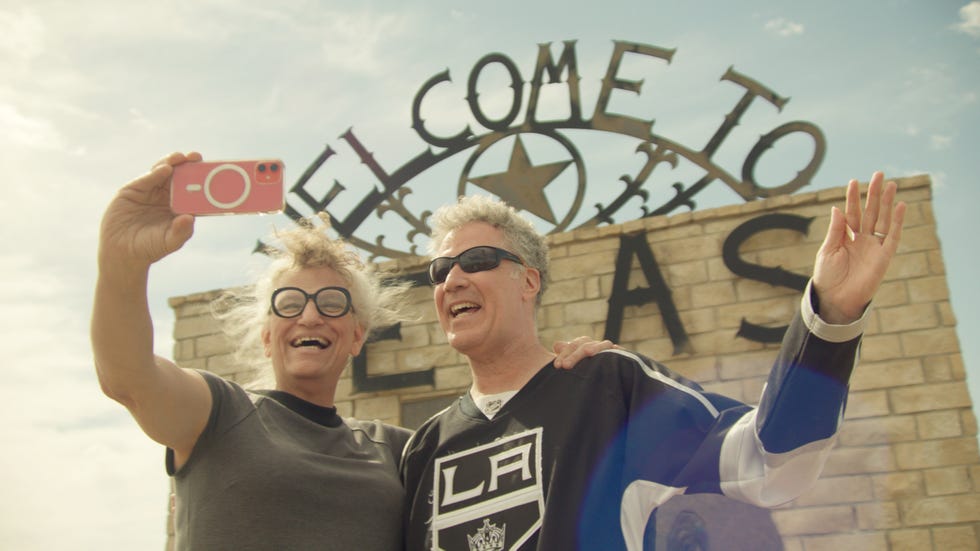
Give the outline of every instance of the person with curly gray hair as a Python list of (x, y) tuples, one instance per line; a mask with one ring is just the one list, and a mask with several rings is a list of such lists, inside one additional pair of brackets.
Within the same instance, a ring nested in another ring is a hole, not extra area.
[(400, 427), (338, 416), (333, 399), (342, 370), (363, 347), (371, 329), (400, 319), (402, 286), (382, 285), (380, 275), (370, 271), (343, 241), (330, 238), (312, 222), (278, 234), (274, 259), (257, 283), (221, 299), (217, 312), (229, 325), (243, 361), (271, 365), (271, 390), (250, 390), (205, 371), (184, 368), (153, 354), (153, 330), (146, 297), (150, 265), (179, 249), (193, 235), (193, 216), (172, 214), (168, 205), (169, 181), (174, 165), (200, 159), (199, 154), (172, 154), (120, 190), (103, 215), (91, 333), (96, 369), (104, 393), (126, 406), (147, 435), (166, 447), (166, 466), (176, 485), (176, 549), (351, 549), (386, 551), (400, 548), (403, 489), (396, 472), (400, 453), (411, 431)]

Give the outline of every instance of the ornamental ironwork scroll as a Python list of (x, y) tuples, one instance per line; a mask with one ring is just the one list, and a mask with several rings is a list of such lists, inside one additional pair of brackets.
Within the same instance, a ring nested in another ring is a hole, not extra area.
[[(623, 205), (639, 203), (639, 217), (667, 214), (681, 208), (696, 209), (695, 196), (711, 184), (721, 182), (745, 201), (794, 192), (811, 182), (826, 153), (825, 137), (816, 125), (803, 121), (789, 121), (760, 136), (743, 161), (739, 177), (716, 165), (712, 158), (755, 100), (760, 99), (781, 111), (788, 100), (764, 85), (730, 67), (720, 78), (745, 92), (702, 148), (690, 147), (652, 132), (653, 122), (613, 112), (609, 105), (614, 91), (640, 94), (642, 83), (620, 77), (623, 62), (641, 55), (670, 65), (676, 50), (632, 42), (616, 41), (590, 118), (586, 116), (582, 98), (576, 41), (564, 41), (556, 62), (551, 43), (539, 44), (532, 78), (526, 83), (517, 64), (505, 54), (491, 53), (478, 60), (468, 76), (466, 101), (473, 119), (487, 131), (479, 135), (468, 125), (446, 136), (430, 128), (422, 115), (425, 98), (453, 80), (448, 69), (432, 76), (421, 86), (412, 103), (411, 127), (427, 147), (394, 170), (385, 168), (351, 128), (340, 136), (372, 175), (373, 182), (334, 182), (324, 193), (316, 193), (310, 183), (338, 152), (329, 145), (316, 157), (291, 188), (285, 213), (295, 221), (304, 219), (303, 209), (330, 213), (334, 229), (349, 242), (367, 252), (371, 261), (417, 254), (417, 239), (431, 232), (426, 220), (432, 211), (423, 208), (413, 212), (404, 199), (414, 191), (407, 185), (444, 161), (467, 152), (469, 156), (458, 176), (456, 196), (467, 194), (467, 186), (476, 186), (551, 224), (551, 233), (621, 221)], [(617, 182), (598, 182), (610, 197), (591, 206), (592, 212), (580, 215), (588, 182), (585, 163), (569, 132), (586, 130), (599, 131), (636, 139), (635, 153), (642, 156), (643, 164), (637, 172), (622, 174)], [(769, 187), (758, 184), (755, 173), (760, 160), (778, 141), (792, 135), (805, 135), (813, 140), (811, 159), (789, 181)], [(479, 100), (478, 81), (485, 71), (502, 71), (512, 90), (510, 105), (503, 114), (490, 113)], [(385, 234), (366, 239), (355, 235), (372, 213), (378, 216), (395, 214), (407, 224), (405, 248), (385, 243)], [(558, 121), (538, 118), (543, 86), (563, 83), (567, 93), (567, 117)], [(652, 189), (651, 175), (658, 169), (675, 169), (682, 160), (700, 168), (704, 175), (690, 183), (675, 182), (659, 193)], [(544, 190), (560, 173), (575, 170), (575, 189), (565, 213), (556, 213)], [(508, 167), (497, 173), (473, 174), (475, 164), (496, 145), (513, 136)], [(531, 163), (524, 141), (529, 137), (550, 142), (567, 157), (562, 161), (538, 165)], [(349, 211), (342, 213), (333, 207), (337, 199), (358, 189), (367, 190)], [(523, 102), (525, 86), (530, 86), (525, 106)], [(439, 203), (455, 200), (455, 196), (446, 196)]]

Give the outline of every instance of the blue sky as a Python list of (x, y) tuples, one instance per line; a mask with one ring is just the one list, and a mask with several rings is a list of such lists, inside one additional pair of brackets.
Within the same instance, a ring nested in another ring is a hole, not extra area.
[[(0, 164), (7, 175), (0, 201), (7, 218), (2, 227), (3, 315), (0, 340), (8, 354), (5, 382), (0, 389), (0, 416), (6, 452), (0, 461), (5, 498), (0, 510), (0, 547), (22, 549), (153, 549), (163, 545), (167, 485), (161, 448), (144, 437), (122, 408), (101, 395), (95, 380), (87, 337), (99, 217), (116, 189), (169, 151), (196, 149), (211, 158), (280, 156), (295, 177), (329, 144), (341, 150), (340, 135), (351, 128), (386, 168), (396, 168), (426, 147), (410, 127), (413, 94), (433, 75), (448, 69), (453, 80), (425, 111), (433, 127), (448, 133), (473, 122), (464, 100), (466, 79), (479, 58), (496, 51), (512, 58), (528, 81), (539, 43), (575, 40), (585, 105), (592, 105), (616, 39), (677, 50), (670, 65), (637, 63), (626, 68), (644, 81), (641, 94), (617, 94), (616, 110), (655, 121), (654, 132), (700, 148), (741, 96), (741, 90), (719, 80), (730, 66), (790, 99), (781, 112), (757, 101), (715, 159), (734, 175), (758, 135), (793, 119), (813, 122), (826, 134), (827, 155), (809, 191), (866, 178), (880, 168), (890, 177), (928, 173), (934, 182), (934, 208), (973, 397), (980, 397), (980, 299), (971, 284), (980, 270), (976, 246), (980, 129), (980, 1), (832, 1), (815, 4), (760, 1), (691, 3), (614, 1), (574, 7), (565, 2), (365, 2), (225, 0), (136, 2), (97, 0), (81, 3), (0, 0)], [(159, 353), (170, 355), (172, 316), (166, 298), (245, 283), (261, 261), (248, 255), (256, 239), (289, 221), (275, 216), (200, 219), (193, 242), (151, 272), (151, 298)], [(447, 171), (413, 187), (415, 205), (445, 202), (454, 173)], [(348, 148), (330, 167), (348, 185), (365, 179)], [(805, 155), (792, 147), (771, 158), (767, 174), (784, 175)], [(738, 201), (738, 197), (716, 186), (698, 197), (700, 209)], [(488, 106), (502, 105), (507, 92), (486, 81)]]

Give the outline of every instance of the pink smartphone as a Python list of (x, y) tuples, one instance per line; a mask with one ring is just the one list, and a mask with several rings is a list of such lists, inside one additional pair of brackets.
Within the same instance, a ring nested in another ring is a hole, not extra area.
[(171, 210), (177, 214), (213, 215), (222, 214), (273, 213), (282, 211), (284, 207), (283, 175), (284, 163), (278, 159), (195, 162), (183, 163), (174, 168), (171, 184)]

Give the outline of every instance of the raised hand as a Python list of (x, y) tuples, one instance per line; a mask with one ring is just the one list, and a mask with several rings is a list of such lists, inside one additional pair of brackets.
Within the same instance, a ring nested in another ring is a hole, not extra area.
[(202, 160), (199, 153), (174, 153), (157, 162), (149, 172), (123, 186), (107, 208), (102, 221), (99, 256), (100, 264), (110, 263), (120, 269), (125, 266), (143, 269), (180, 248), (192, 236), (194, 219), (191, 215), (174, 215), (169, 207), (170, 179), (174, 166), (184, 162)]
[(193, 448), (207, 421), (211, 406), (211, 396), (205, 381), (198, 372), (181, 369), (169, 360), (153, 355), (154, 331), (146, 293), (151, 264), (180, 248), (193, 234), (193, 215), (173, 215), (169, 206), (170, 178), (174, 167), (184, 162), (201, 160), (200, 154), (173, 153), (156, 163), (150, 171), (125, 185), (111, 201), (103, 216), (100, 235), (96, 284), (91, 321), (91, 338), (96, 370), (104, 394), (126, 406), (147, 435), (173, 450), (178, 463), (182, 463)]
[(883, 172), (875, 172), (869, 184), (865, 207), (862, 213), (858, 181), (851, 180), (847, 188), (845, 209), (843, 213), (836, 207), (832, 207), (831, 220), (826, 237), (817, 254), (814, 268), (813, 287), (819, 302), (819, 315), (824, 321), (834, 324), (845, 324), (858, 320), (878, 289), (900, 242), (906, 207), (904, 202), (895, 203), (897, 187), (893, 181), (883, 186)]

